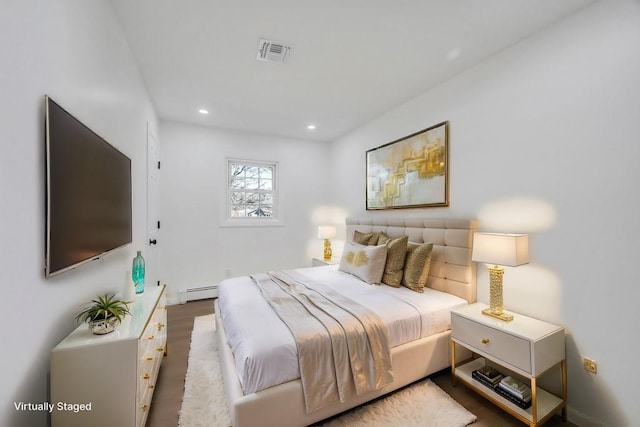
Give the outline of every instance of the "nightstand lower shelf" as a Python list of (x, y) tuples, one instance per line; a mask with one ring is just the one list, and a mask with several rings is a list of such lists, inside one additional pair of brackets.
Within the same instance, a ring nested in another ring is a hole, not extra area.
[[(461, 365), (455, 367), (453, 379), (458, 380), (481, 395), (507, 411), (527, 424), (534, 424), (532, 411), (532, 407), (525, 410), (516, 405), (481, 383), (472, 377), (472, 372), (486, 364), (486, 360), (481, 357)], [(540, 388), (536, 388), (537, 410), (537, 418), (535, 424), (543, 422), (565, 406), (562, 399)]]

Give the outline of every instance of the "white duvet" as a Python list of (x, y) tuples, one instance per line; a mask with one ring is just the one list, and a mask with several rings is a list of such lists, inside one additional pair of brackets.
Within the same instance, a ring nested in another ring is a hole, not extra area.
[[(219, 285), (218, 298), (221, 318), (234, 358), (239, 380), (245, 394), (256, 392), (300, 377), (295, 340), (290, 331), (264, 299), (261, 293), (250, 277), (240, 277), (225, 280)], [(336, 265), (301, 269), (297, 271), (345, 296), (354, 300), (376, 313), (389, 326), (390, 344), (393, 347), (450, 329), (450, 310), (467, 304), (466, 300), (449, 294), (429, 289), (420, 294), (403, 287), (395, 288), (384, 285), (372, 286), (349, 274), (339, 271)]]

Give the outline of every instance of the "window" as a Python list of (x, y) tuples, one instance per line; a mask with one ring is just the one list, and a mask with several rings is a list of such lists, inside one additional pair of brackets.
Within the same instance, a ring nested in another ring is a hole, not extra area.
[(228, 159), (227, 163), (228, 177), (228, 191), (226, 221), (228, 225), (265, 225), (278, 223), (277, 188), (277, 162), (263, 162), (232, 159)]

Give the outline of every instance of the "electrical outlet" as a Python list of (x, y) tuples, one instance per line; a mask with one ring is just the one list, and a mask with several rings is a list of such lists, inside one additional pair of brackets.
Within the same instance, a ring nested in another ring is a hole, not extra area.
[(583, 363), (584, 369), (592, 373), (597, 374), (597, 363), (592, 359), (585, 357), (583, 357)]

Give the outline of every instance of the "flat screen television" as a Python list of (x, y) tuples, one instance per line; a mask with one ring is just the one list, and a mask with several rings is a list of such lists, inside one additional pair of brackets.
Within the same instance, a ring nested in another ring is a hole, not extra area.
[(86, 126), (46, 95), (45, 100), (46, 197), (45, 252), (45, 277), (51, 277), (98, 258), (111, 251), (124, 246), (132, 241), (131, 160)]

